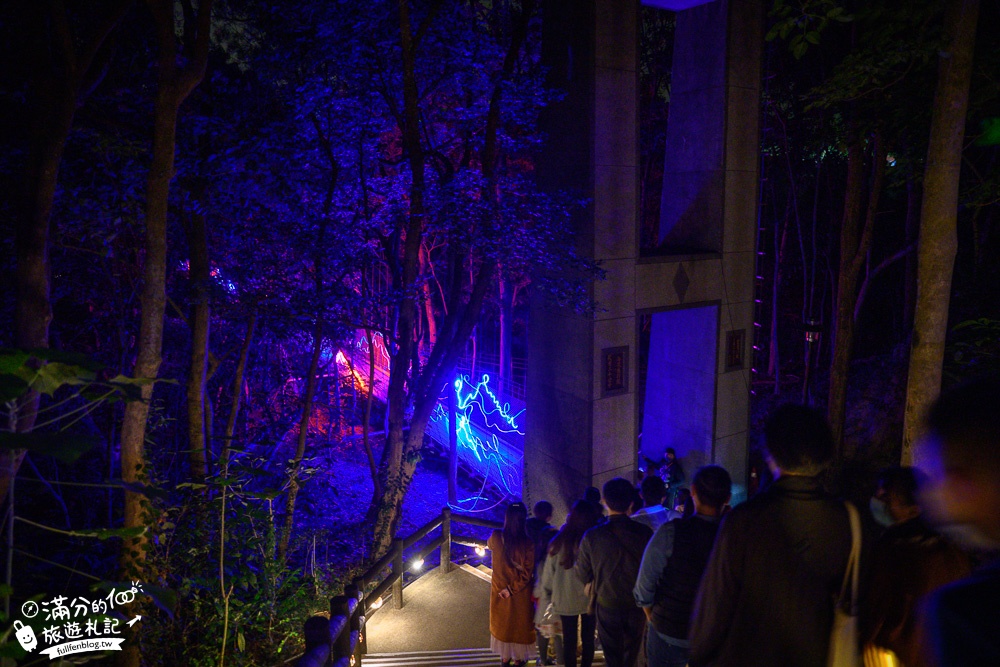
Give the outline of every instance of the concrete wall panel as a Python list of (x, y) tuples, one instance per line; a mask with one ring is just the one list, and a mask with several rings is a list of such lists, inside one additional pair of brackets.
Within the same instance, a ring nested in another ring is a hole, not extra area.
[(599, 166), (595, 170), (594, 203), (594, 259), (611, 259), (634, 258), (636, 250), (636, 203), (638, 199), (638, 167)]
[(637, 83), (636, 72), (614, 69), (596, 68), (595, 73), (594, 165), (637, 166), (637, 118), (636, 113)]

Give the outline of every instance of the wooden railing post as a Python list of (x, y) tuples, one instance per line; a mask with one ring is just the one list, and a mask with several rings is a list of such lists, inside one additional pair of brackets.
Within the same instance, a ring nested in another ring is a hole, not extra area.
[(360, 621), (357, 652), (359, 662), (360, 657), (367, 654), (367, 631), (366, 627), (368, 611), (365, 606), (367, 582), (363, 575), (355, 579), (353, 585), (358, 592), (359, 604), (358, 615)]
[(394, 578), (392, 588), (393, 607), (400, 610), (403, 606), (403, 575), (404, 571), (403, 560), (403, 539), (395, 538), (393, 542), (394, 555), (392, 569), (392, 575)]
[[(352, 654), (351, 643), (351, 635), (348, 624), (340, 633), (334, 636), (331, 632), (330, 645), (330, 658), (331, 664), (335, 664), (337, 660), (348, 657)], [(335, 627), (332, 622), (339, 616), (350, 617), (351, 613), (350, 598), (345, 595), (332, 597), (330, 601), (331, 629)]]
[(357, 600), (357, 605), (350, 619), (349, 630), (352, 637), (352, 652), (353, 660), (352, 667), (360, 667), (362, 663), (362, 657), (365, 653), (363, 647), (365, 631), (364, 587), (356, 582), (364, 580), (356, 579), (354, 583), (345, 586), (344, 595)]
[(449, 573), (452, 565), (451, 560), (451, 508), (445, 507), (442, 511), (442, 531), (443, 541), (440, 550), (440, 565), (442, 573)]

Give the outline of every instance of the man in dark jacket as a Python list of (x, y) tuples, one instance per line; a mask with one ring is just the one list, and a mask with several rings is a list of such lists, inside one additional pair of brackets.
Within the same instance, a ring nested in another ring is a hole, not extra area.
[(829, 427), (820, 413), (804, 406), (788, 404), (777, 408), (766, 421), (764, 433), (768, 462), (776, 481), (765, 491), (732, 510), (723, 521), (697, 596), (691, 628), (690, 666), (706, 665), (743, 667), (789, 665), (800, 667), (825, 667), (833, 616), (833, 601), (841, 587), (851, 547), (851, 531), (846, 505), (826, 494), (816, 477), (832, 458), (834, 447)]
[(672, 520), (658, 528), (645, 550), (634, 592), (635, 601), (644, 611), (649, 622), (646, 635), (647, 662), (650, 667), (683, 667), (687, 664), (689, 627), (694, 599), (716, 537), (722, 510), (731, 498), (731, 477), (722, 467), (712, 465), (699, 468), (692, 481), (691, 491), (696, 513), (689, 518)]
[(652, 529), (629, 519), (627, 512), (632, 501), (633, 485), (623, 478), (614, 478), (603, 486), (604, 501), (609, 511), (608, 521), (584, 533), (574, 568), (578, 577), (583, 583), (592, 585), (598, 633), (608, 667), (633, 667), (637, 661), (645, 624), (645, 615), (635, 603), (632, 593), (645, 547), (652, 535)]

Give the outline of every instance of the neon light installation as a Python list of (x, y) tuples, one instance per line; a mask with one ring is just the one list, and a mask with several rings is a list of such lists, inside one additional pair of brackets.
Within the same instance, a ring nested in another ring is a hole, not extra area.
[[(503, 401), (490, 385), (491, 377), (484, 373), (478, 382), (473, 383), (467, 375), (459, 376), (451, 388), (456, 394), (456, 428), (459, 456), (484, 477), (483, 488), (478, 495), (460, 500), (456, 509), (472, 511), (483, 498), (482, 493), (488, 483), (495, 485), (504, 496), (519, 497), (521, 493), (521, 466), (523, 458), (523, 409), (515, 411), (508, 402)], [(431, 419), (435, 439), (446, 444), (449, 426), (447, 409), (441, 401), (436, 407)]]

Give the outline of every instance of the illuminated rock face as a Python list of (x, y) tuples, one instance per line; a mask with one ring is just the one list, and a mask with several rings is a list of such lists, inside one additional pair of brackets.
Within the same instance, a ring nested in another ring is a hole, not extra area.
[(674, 446), (689, 476), (698, 465), (715, 461), (728, 469), (739, 487), (745, 483), (749, 387), (754, 325), (754, 281), (759, 152), (758, 129), (763, 7), (759, 0), (719, 0), (677, 12), (659, 247), (654, 254), (641, 254), (638, 241), (637, 35), (639, 4), (614, 0), (550, 0), (544, 3), (543, 55), (554, 83), (567, 91), (566, 97), (547, 111), (548, 146), (539, 167), (550, 188), (582, 190), (591, 203), (576, 219), (579, 252), (599, 260), (608, 277), (591, 288), (600, 310), (591, 316), (568, 313), (538, 298), (531, 308), (523, 492), (529, 503), (545, 498), (555, 504), (557, 521), (586, 486), (636, 474), (640, 441), (645, 454), (658, 459), (665, 446)]

